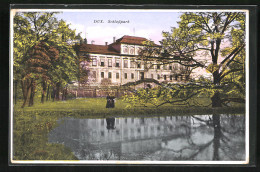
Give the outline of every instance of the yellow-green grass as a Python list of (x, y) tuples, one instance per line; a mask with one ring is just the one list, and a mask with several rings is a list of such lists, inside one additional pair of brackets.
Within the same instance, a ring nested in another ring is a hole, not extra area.
[[(18, 101), (18, 102), (14, 107), (14, 112), (20, 111), (25, 112), (35, 112), (40, 113), (53, 112), (57, 113), (58, 111), (66, 116), (95, 117), (114, 116), (130, 116), (149, 115), (147, 116), (154, 115), (163, 115), (186, 114), (190, 114), (188, 113), (197, 114), (220, 113), (224, 112), (231, 113), (244, 112), (244, 104), (239, 104), (241, 105), (236, 104), (231, 107), (225, 107), (217, 108), (193, 106), (192, 107), (186, 106), (174, 106), (170, 104), (166, 104), (162, 106), (158, 107), (148, 104), (147, 107), (141, 106), (133, 106), (126, 102), (121, 99), (116, 99), (115, 108), (106, 108), (106, 98), (79, 98), (77, 99), (73, 99), (65, 101), (48, 101), (44, 103), (40, 103), (39, 99), (36, 99), (34, 106), (21, 108), (22, 101)], [(197, 101), (202, 105), (207, 105), (211, 102), (209, 98), (199, 98)]]

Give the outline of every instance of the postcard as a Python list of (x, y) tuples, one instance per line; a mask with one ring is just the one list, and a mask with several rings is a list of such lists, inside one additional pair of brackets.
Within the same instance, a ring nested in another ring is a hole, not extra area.
[(245, 165), (249, 163), (249, 42), (249, 11), (244, 9), (111, 9), (40, 9), (10, 8), (10, 86), (10, 163), (14, 165), (37, 164), (168, 164), (236, 164)]

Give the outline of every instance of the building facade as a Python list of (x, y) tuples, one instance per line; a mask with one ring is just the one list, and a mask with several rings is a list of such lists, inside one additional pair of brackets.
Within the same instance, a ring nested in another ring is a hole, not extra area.
[(182, 82), (188, 79), (186, 75), (181, 74), (185, 67), (178, 64), (166, 64), (168, 65), (159, 64), (147, 66), (147, 64), (138, 57), (140, 51), (144, 45), (143, 42), (148, 41), (146, 38), (130, 36), (124, 36), (119, 39), (115, 40), (112, 44), (99, 45), (91, 44), (84, 43), (77, 45), (77, 54), (83, 59), (88, 59), (88, 61), (82, 61), (81, 64), (83, 66), (87, 66), (89, 71), (87, 85), (94, 86), (110, 85), (117, 86), (121, 86), (125, 84), (130, 82), (134, 82), (145, 79), (152, 79), (156, 80), (160, 82)]

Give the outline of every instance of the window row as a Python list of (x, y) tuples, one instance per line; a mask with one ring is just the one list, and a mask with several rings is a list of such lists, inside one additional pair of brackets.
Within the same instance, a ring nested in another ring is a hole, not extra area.
[[(172, 65), (154, 65), (154, 69), (172, 70), (181, 70), (185, 69), (187, 70), (188, 68), (182, 65), (174, 64), (170, 64)], [(120, 67), (120, 59), (115, 59), (114, 64), (113, 63), (113, 59), (107, 59), (107, 66), (110, 67)], [(142, 68), (142, 66), (141, 62), (131, 61), (130, 62), (130, 68)], [(129, 60), (123, 60), (123, 66), (124, 68), (128, 68), (129, 66)], [(105, 61), (106, 60), (102, 58), (101, 60), (100, 58), (100, 65), (101, 67), (105, 67), (106, 66)], [(93, 58), (92, 61), (92, 66), (96, 66), (98, 65), (97, 60), (97, 58)]]
[[(150, 77), (147, 78), (150, 78), (159, 80), (163, 79), (164, 80), (185, 80), (185, 76), (177, 75), (163, 75), (157, 74), (156, 78), (155, 79), (154, 74), (150, 74)], [(129, 73), (124, 73), (124, 79), (135, 79), (135, 75), (134, 73), (128, 74)], [(107, 78), (112, 79), (112, 72), (108, 72), (107, 77)], [(140, 79), (144, 79), (144, 75), (142, 71), (140, 74)], [(101, 78), (105, 78), (105, 72), (101, 72)], [(119, 79), (120, 78), (120, 74), (118, 73), (116, 73), (116, 79)], [(93, 77), (96, 78), (96, 73), (97, 72), (93, 71)]]
[(128, 47), (123, 47), (123, 53), (125, 54), (129, 54), (134, 55), (135, 54), (139, 54), (139, 53), (141, 49), (140, 48)]
[[(110, 80), (112, 77), (112, 72), (108, 72), (108, 75), (107, 75)], [(101, 78), (105, 78), (105, 72), (101, 72)], [(135, 79), (135, 77), (134, 73), (131, 73), (130, 77), (132, 78), (130, 79)], [(124, 78), (127, 79), (129, 78), (127, 77), (129, 77), (127, 73), (124, 73)], [(119, 73), (116, 73), (116, 79), (119, 79)]]

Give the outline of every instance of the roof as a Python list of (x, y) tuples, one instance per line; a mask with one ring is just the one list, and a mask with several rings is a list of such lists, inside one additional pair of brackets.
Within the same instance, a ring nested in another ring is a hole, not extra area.
[(83, 52), (93, 53), (98, 54), (104, 54), (119, 55), (120, 53), (110, 48), (108, 48), (110, 47), (106, 45), (102, 45), (88, 44), (80, 44), (82, 45), (78, 45), (77, 44), (78, 48), (77, 50)]
[[(124, 43), (127, 44), (143, 45), (144, 40), (145, 41), (149, 41), (145, 38), (141, 37), (130, 36), (126, 35), (117, 40), (113, 43), (108, 45), (102, 45), (88, 44), (84, 44), (76, 45), (75, 47), (76, 51), (92, 53), (97, 54), (105, 54), (116, 55), (120, 55), (120, 52), (116, 51), (113, 47), (113, 45), (118, 44)], [(153, 45), (157, 46), (156, 44)]]
[(124, 36), (121, 38), (116, 40), (116, 43), (122, 43), (131, 44), (142, 45), (144, 41), (149, 41), (145, 38), (141, 37), (137, 37), (125, 35), (126, 36)]

